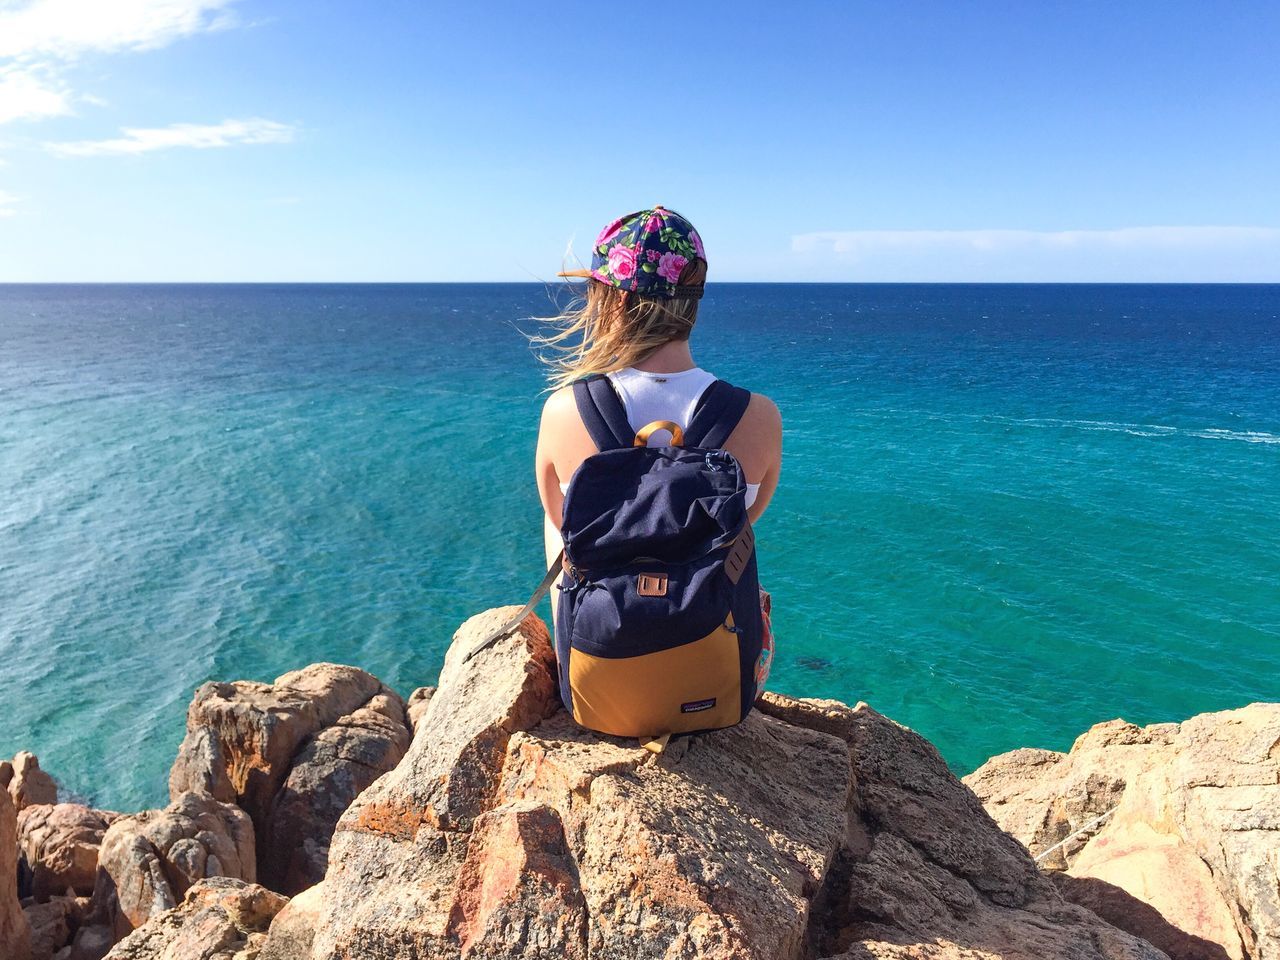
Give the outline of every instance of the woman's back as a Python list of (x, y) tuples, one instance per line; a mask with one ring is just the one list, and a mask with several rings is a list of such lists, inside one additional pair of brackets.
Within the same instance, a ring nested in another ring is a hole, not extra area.
[[(676, 372), (654, 372), (638, 369), (634, 366), (611, 372), (607, 375), (623, 401), (633, 432), (654, 421), (670, 420), (685, 430), (701, 395), (715, 379), (714, 375), (696, 366)], [(668, 443), (671, 435), (662, 429), (649, 438), (649, 445), (653, 446)]]
[[(716, 380), (716, 376), (696, 366), (672, 372), (655, 372), (629, 367), (607, 374), (622, 402), (632, 431), (638, 433), (643, 426), (658, 421), (671, 421), (682, 430), (686, 429), (706, 389)], [(671, 435), (668, 430), (657, 430), (647, 439), (648, 446), (661, 446), (670, 443)], [(761, 483), (748, 479), (746, 505), (750, 509), (756, 501)], [(559, 484), (562, 493), (568, 488), (568, 478), (561, 478)], [(737, 447), (746, 446), (739, 437)], [(748, 477), (757, 475), (747, 470)]]
[[(635, 430), (655, 420), (672, 420), (684, 428), (700, 394), (716, 377), (693, 363), (687, 341), (674, 341), (663, 346), (644, 361), (609, 374), (627, 410), (629, 423)], [(584, 459), (598, 451), (579, 415), (570, 386), (554, 391), (544, 405), (539, 433), (538, 478), (540, 492), (558, 494)], [(751, 517), (753, 523), (763, 512), (777, 483), (781, 451), (781, 417), (771, 399), (754, 392), (746, 412), (724, 447), (740, 461), (749, 484), (756, 488)], [(660, 430), (648, 439), (651, 446), (669, 443), (669, 433)], [(554, 509), (547, 512), (559, 524), (559, 497), (554, 497)]]

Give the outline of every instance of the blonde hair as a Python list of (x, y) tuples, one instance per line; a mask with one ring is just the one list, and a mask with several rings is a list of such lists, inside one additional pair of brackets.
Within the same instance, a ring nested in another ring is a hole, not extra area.
[[(530, 338), (537, 348), (543, 348), (540, 358), (548, 367), (549, 390), (559, 389), (586, 375), (618, 370), (642, 361), (663, 345), (674, 340), (688, 340), (696, 320), (699, 302), (696, 298), (661, 298), (640, 296), (594, 279), (587, 279), (585, 296), (576, 297), (558, 316), (538, 319), (553, 326), (555, 332)], [(700, 258), (691, 258), (682, 271), (678, 282), (679, 286), (702, 286), (705, 281), (707, 263)]]

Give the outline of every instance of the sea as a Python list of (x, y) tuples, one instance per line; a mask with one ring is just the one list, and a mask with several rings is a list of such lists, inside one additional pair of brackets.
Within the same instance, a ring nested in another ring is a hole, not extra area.
[[(700, 366), (776, 400), (785, 422), (782, 483), (757, 529), (761, 580), (773, 596), (777, 654), (769, 688), (797, 696), (861, 701), (930, 739), (959, 775), (999, 752), (1026, 746), (1064, 750), (1090, 725), (1118, 717), (1145, 725), (1280, 697), (1280, 285), (903, 285), (711, 283), (691, 343)], [(269, 680), (317, 660), (354, 664), (404, 695), (435, 681), (454, 630), (472, 613), (525, 600), (544, 570), (532, 456), (546, 376), (528, 338), (569, 298), (562, 286), (532, 283), (389, 285), (0, 285), (0, 758), (31, 749), (71, 797), (125, 812), (162, 804), (193, 691), (206, 680)]]

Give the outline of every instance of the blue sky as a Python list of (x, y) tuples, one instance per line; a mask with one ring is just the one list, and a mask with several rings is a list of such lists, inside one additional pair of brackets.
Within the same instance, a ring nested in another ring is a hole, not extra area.
[(711, 280), (1135, 280), (1280, 281), (1280, 3), (976, 2), (601, 4), (335, 2), (270, 0), (0, 0), (0, 281), (465, 281), (550, 279), (569, 251), (586, 260), (595, 232), (615, 215), (660, 202), (689, 216), (707, 243)]

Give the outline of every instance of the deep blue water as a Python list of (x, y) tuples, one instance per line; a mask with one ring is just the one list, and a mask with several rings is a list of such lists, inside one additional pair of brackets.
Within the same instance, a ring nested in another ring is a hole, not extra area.
[[(1147, 724), (1280, 696), (1280, 286), (792, 285), (712, 284), (692, 344), (702, 366), (777, 400), (786, 424), (783, 483), (759, 530), (761, 578), (774, 595), (779, 652), (770, 687), (797, 695), (863, 700), (931, 738), (960, 773), (998, 752), (1024, 745), (1064, 748), (1090, 724), (1117, 716)], [(315, 660), (347, 662), (371, 671), (403, 694), (436, 678), (452, 630), (473, 611), (523, 600), (541, 574), (540, 514), (531, 468), (542, 374), (521, 333), (553, 308), (540, 284), (344, 286), (0, 286), (0, 757), (31, 748), (67, 788), (117, 810), (161, 803), (192, 690), (205, 679), (268, 679)]]

